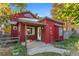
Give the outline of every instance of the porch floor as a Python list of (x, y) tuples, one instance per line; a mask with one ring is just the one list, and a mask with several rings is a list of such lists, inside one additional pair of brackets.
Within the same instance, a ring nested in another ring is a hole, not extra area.
[(27, 43), (27, 48), (30, 49), (38, 47), (41, 47), (47, 45), (43, 42), (38, 41), (35, 41)]
[[(30, 49), (38, 47), (41, 47), (47, 45), (43, 42), (37, 41), (31, 41), (33, 42), (27, 41), (27, 48)], [(23, 42), (22, 45), (25, 45), (25, 42)]]

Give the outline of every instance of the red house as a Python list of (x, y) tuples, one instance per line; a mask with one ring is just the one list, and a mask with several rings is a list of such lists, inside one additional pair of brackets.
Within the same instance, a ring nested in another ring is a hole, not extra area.
[(19, 37), (20, 42), (24, 42), (27, 37), (27, 40), (34, 41), (32, 40), (37, 40), (42, 41), (46, 43), (50, 43), (54, 41), (58, 41), (56, 40), (60, 41), (58, 40), (63, 40), (63, 23), (59, 21), (45, 17), (46, 18), (40, 18), (36, 15), (35, 15), (30, 12), (22, 12), (24, 13), (19, 13), (12, 16), (11, 17), (11, 36), (14, 37)]

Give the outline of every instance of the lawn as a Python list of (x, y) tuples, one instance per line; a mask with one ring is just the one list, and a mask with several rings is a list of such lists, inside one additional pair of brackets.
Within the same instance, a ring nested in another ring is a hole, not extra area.
[(39, 53), (32, 56), (61, 56), (61, 54), (53, 52), (42, 52), (44, 53)]
[(53, 44), (54, 46), (59, 48), (70, 49), (71, 47), (75, 48), (75, 45), (79, 45), (79, 37), (77, 36), (72, 36), (68, 39), (63, 40), (65, 41), (54, 42)]

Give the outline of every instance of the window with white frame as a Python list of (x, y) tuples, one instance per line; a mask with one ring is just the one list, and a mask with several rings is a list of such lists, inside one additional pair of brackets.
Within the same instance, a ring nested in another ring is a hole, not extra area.
[(35, 35), (35, 27), (28, 27), (27, 30), (28, 31), (28, 35)]
[(63, 31), (62, 27), (59, 27), (59, 36), (62, 36), (63, 35)]

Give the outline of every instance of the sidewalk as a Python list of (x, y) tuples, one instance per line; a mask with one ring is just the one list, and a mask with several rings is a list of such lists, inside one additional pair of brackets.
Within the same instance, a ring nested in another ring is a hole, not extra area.
[[(69, 52), (69, 50), (59, 48), (55, 48), (53, 45), (49, 44), (45, 44), (41, 42), (38, 42), (38, 44), (36, 43), (32, 44), (34, 45), (41, 45), (33, 48), (32, 46), (32, 48), (28, 48), (27, 51), (28, 55), (33, 55), (38, 53), (47, 52), (55, 52), (61, 54), (66, 53), (64, 52)], [(40, 43), (41, 43), (42, 44), (40, 44)]]

